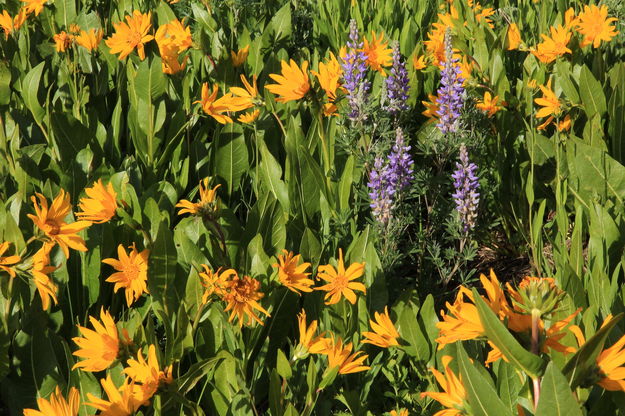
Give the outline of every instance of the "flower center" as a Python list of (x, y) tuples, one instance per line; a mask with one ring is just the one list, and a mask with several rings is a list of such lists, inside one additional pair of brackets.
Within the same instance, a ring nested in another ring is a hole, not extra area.
[(60, 231), (60, 227), (58, 223), (54, 221), (48, 219), (45, 223), (47, 230), (44, 230), (47, 234), (52, 235), (57, 235)]
[(338, 274), (334, 280), (333, 283), (336, 289), (340, 291), (342, 291), (348, 287), (349, 281), (345, 275), (343, 274)]
[(128, 39), (128, 43), (134, 46), (135, 46), (142, 42), (141, 41), (142, 37), (141, 33), (137, 32), (131, 32), (129, 35)]
[(128, 281), (132, 281), (137, 280), (140, 270), (137, 264), (129, 264), (124, 267), (124, 268), (123, 272)]

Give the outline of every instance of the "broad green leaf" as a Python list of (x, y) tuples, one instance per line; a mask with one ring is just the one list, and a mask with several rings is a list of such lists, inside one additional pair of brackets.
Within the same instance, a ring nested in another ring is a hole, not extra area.
[(281, 383), (280, 376), (275, 368), (271, 370), (269, 381), (269, 400), (270, 414), (273, 416), (282, 416), (283, 412), (282, 405), (282, 400)]
[(216, 150), (215, 155), (215, 165), (214, 163), (215, 174), (225, 180), (225, 189), (230, 196), (238, 187), (240, 180), (243, 175), (249, 168), (249, 160), (247, 148), (241, 126), (234, 123), (230, 123), (224, 127), (215, 141)]
[(540, 357), (526, 350), (519, 343), (480, 296), (476, 289), (473, 289), (473, 294), (480, 319), (485, 331), (486, 336), (502, 353), (510, 363), (533, 378), (540, 377), (544, 371), (547, 363)]
[(595, 114), (599, 114), (601, 116), (605, 113), (607, 109), (605, 96), (600, 82), (595, 78), (590, 70), (585, 66), (581, 69), (579, 81), (581, 100), (588, 118), (592, 118)]
[(68, 166), (76, 159), (76, 155), (87, 145), (92, 133), (79, 121), (74, 118), (71, 114), (55, 112), (51, 114), (51, 123), (56, 143), (60, 153), (61, 161)]
[(259, 167), (260, 173), (261, 187), (271, 192), (280, 203), (286, 212), (289, 212), (290, 208), (290, 201), (288, 197), (288, 187), (282, 179), (282, 169), (280, 164), (274, 157), (266, 146), (263, 141), (260, 148), (262, 159)]
[(70, 24), (75, 23), (76, 15), (76, 7), (75, 0), (55, 0), (54, 4), (56, 13), (55, 15), (56, 21), (58, 25), (68, 31)]
[(42, 85), (41, 80), (42, 74), (45, 67), (45, 61), (39, 64), (28, 72), (22, 81), (21, 92), (24, 102), (27, 107), (32, 113), (35, 120), (40, 125), (46, 112), (39, 102), (38, 94), (39, 89)]
[(11, 90), (10, 86), (11, 82), (11, 72), (6, 64), (0, 62), (0, 105), (6, 105), (10, 103), (11, 99)]
[(511, 409), (515, 407), (519, 393), (521, 390), (525, 380), (520, 379), (520, 375), (513, 366), (503, 360), (499, 360), (497, 370), (497, 388), (499, 397), (506, 406)]
[(540, 389), (540, 396), (535, 414), (535, 416), (582, 416), (582, 412), (580, 406), (572, 392), (567, 380), (554, 363), (550, 361), (544, 375), (541, 380)]
[(292, 370), (289, 361), (281, 349), (277, 349), (277, 357), (276, 368), (279, 374), (282, 378), (287, 379), (291, 378), (292, 374)]
[(174, 283), (175, 279), (177, 262), (176, 249), (172, 234), (168, 227), (167, 222), (164, 221), (160, 223), (154, 244), (149, 256), (148, 281), (148, 287), (150, 294), (154, 301), (170, 313), (176, 312), (170, 309), (176, 305), (176, 301), (179, 297), (175, 293)]

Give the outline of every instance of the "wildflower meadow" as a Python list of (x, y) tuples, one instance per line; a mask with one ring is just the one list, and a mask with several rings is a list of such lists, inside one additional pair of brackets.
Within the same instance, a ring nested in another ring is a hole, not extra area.
[(0, 0), (0, 416), (261, 416), (355, 415), (360, 416), (625, 416), (625, 2), (611, 0)]

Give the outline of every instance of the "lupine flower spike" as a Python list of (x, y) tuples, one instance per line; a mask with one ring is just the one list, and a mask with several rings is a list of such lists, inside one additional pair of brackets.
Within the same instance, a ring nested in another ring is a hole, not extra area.
[(460, 148), (460, 163), (456, 162), (457, 169), (452, 176), (454, 183), (455, 193), (452, 195), (456, 203), (456, 208), (460, 215), (461, 220), (465, 233), (475, 227), (475, 222), (477, 215), (477, 209), (479, 202), (479, 195), (478, 191), (479, 187), (478, 178), (476, 174), (477, 166), (469, 161), (468, 151), (463, 143)]
[(364, 115), (361, 110), (366, 99), (370, 86), (369, 82), (365, 80), (367, 55), (362, 50), (363, 44), (359, 39), (359, 35), (356, 22), (353, 18), (350, 22), (350, 29), (349, 40), (347, 44), (349, 51), (343, 58), (342, 66), (344, 83), (343, 85), (347, 92), (348, 101), (351, 110), (348, 116), (353, 121), (361, 120)]
[(463, 84), (464, 80), (461, 75), (461, 67), (458, 65), (459, 59), (453, 57), (453, 52), (451, 34), (451, 30), (448, 29), (445, 34), (445, 53), (446, 57), (441, 74), (441, 86), (438, 90), (438, 97), (437, 102), (439, 106), (437, 113), (439, 117), (439, 121), (437, 126), (443, 134), (458, 132), (461, 112), (464, 102), (464, 96), (465, 96)]
[(391, 75), (385, 80), (389, 103), (386, 109), (392, 114), (396, 114), (409, 108), (407, 104), (409, 85), (409, 81), (405, 63), (402, 59), (398, 44), (396, 41), (393, 45)]

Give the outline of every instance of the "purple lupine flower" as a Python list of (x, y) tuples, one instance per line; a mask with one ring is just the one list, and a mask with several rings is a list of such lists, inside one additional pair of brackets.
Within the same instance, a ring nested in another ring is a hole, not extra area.
[(438, 90), (438, 96), (437, 101), (439, 108), (437, 112), (439, 119), (437, 126), (443, 134), (457, 132), (460, 115), (464, 102), (464, 89), (463, 84), (464, 80), (461, 76), (461, 70), (458, 64), (459, 59), (453, 59), (453, 50), (451, 40), (451, 30), (447, 29), (444, 40), (445, 50), (445, 60), (443, 68), (441, 71), (441, 86)]
[(404, 144), (404, 136), (402, 131), (399, 127), (396, 132), (396, 141), (385, 163), (383, 161), (381, 157), (376, 157), (373, 168), (370, 173), (368, 186), (370, 189), (371, 206), (374, 218), (385, 226), (390, 220), (397, 201), (401, 192), (409, 186), (413, 178), (413, 160), (409, 153), (411, 147)]
[(459, 157), (460, 163), (456, 162), (457, 169), (453, 174), (455, 193), (451, 195), (455, 200), (456, 204), (456, 208), (460, 215), (460, 217), (465, 233), (475, 227), (475, 223), (480, 194), (477, 192), (479, 188), (478, 178), (476, 172), (478, 167), (469, 161), (468, 152), (463, 142), (460, 148), (460, 153)]
[(356, 22), (353, 18), (350, 22), (350, 30), (349, 41), (346, 43), (349, 50), (342, 62), (343, 76), (344, 81), (343, 86), (347, 91), (347, 96), (351, 111), (348, 116), (353, 121), (359, 120), (363, 116), (361, 109), (366, 99), (370, 84), (365, 80), (366, 72), (366, 54), (360, 50), (364, 45), (359, 39), (359, 35)]
[(389, 103), (386, 109), (388, 111), (392, 114), (396, 114), (409, 108), (407, 104), (409, 85), (409, 80), (405, 62), (402, 60), (398, 42), (393, 43), (393, 52), (392, 56), (393, 60), (392, 64), (391, 73), (385, 81), (386, 83), (387, 96)]

